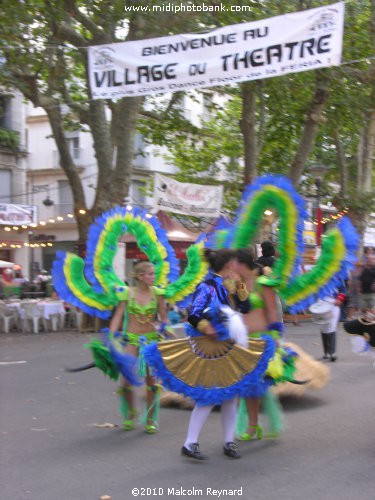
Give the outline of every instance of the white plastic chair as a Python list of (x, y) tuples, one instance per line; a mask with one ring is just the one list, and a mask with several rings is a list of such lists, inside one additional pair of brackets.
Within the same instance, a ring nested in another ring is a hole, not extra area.
[(9, 333), (11, 326), (15, 326), (18, 331), (19, 321), (17, 309), (9, 308), (6, 307), (5, 304), (0, 304), (0, 318), (2, 319), (4, 326), (3, 328), (5, 333)]
[(75, 328), (76, 320), (75, 308), (70, 310), (66, 311), (64, 318), (64, 325), (63, 323), (64, 328), (70, 329), (71, 328)]
[(23, 332), (28, 331), (28, 324), (32, 322), (34, 334), (39, 332), (39, 326), (41, 322), (45, 331), (47, 330), (43, 316), (43, 310), (35, 303), (22, 303), (20, 307), (21, 309), (22, 328)]
[(65, 313), (64, 323), (64, 327), (68, 329), (78, 329), (80, 332), (80, 326), (82, 321), (83, 313), (81, 310), (74, 306), (71, 306)]
[(65, 313), (54, 313), (56, 314), (51, 314), (49, 317), (49, 322), (51, 326), (52, 331), (55, 332), (59, 330), (64, 328), (65, 322)]
[(61, 314), (61, 327), (64, 328), (64, 327), (70, 329), (77, 329), (80, 333), (82, 329), (82, 325), (83, 311), (73, 306), (71, 306), (70, 310), (65, 312), (64, 314)]

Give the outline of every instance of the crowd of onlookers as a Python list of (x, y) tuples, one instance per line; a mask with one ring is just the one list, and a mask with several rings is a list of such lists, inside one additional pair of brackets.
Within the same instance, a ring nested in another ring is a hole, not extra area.
[(5, 299), (10, 297), (27, 298), (45, 297), (51, 295), (52, 290), (51, 279), (47, 272), (43, 270), (36, 274), (32, 280), (27, 279), (22, 273), (22, 271), (18, 269), (4, 268), (0, 276), (0, 298)]
[(351, 273), (347, 285), (347, 297), (344, 314), (349, 319), (354, 319), (360, 315), (375, 316), (375, 249), (371, 247), (365, 247), (363, 253), (362, 258), (358, 260), (353, 271)]
[[(346, 288), (346, 298), (342, 308), (342, 319), (354, 319), (362, 314), (373, 315), (375, 320), (375, 248), (371, 247), (365, 247), (362, 256), (355, 264), (355, 266), (345, 284)], [(51, 282), (51, 278), (46, 271), (42, 270), (31, 281), (22, 275), (21, 270), (4, 269), (0, 277), (0, 298), (6, 298), (11, 295), (16, 295), (22, 298), (29, 296), (35, 296), (44, 297), (50, 295)], [(261, 266), (271, 268), (276, 258), (276, 250), (274, 244), (269, 241), (264, 241), (261, 245), (261, 254), (257, 261)], [(168, 317), (171, 324), (176, 324), (185, 321), (187, 316), (187, 311), (168, 304)], [(309, 266), (306, 264), (301, 266), (301, 272), (307, 272)], [(298, 322), (297, 316), (294, 316), (294, 323)]]
[[(342, 283), (342, 290), (346, 296), (341, 308), (341, 319), (353, 319), (363, 314), (369, 316), (373, 315), (375, 320), (375, 249), (371, 247), (365, 247), (362, 256), (356, 263), (354, 268), (351, 272), (348, 281)], [(264, 241), (261, 245), (261, 255), (256, 261), (262, 266), (271, 268), (276, 258), (276, 250), (274, 244), (269, 241)], [(185, 321), (187, 315), (187, 311), (168, 304), (168, 317), (171, 324), (176, 324)], [(311, 266), (306, 264), (301, 266), (301, 272), (307, 272)], [(293, 316), (293, 323), (298, 324), (298, 315)]]

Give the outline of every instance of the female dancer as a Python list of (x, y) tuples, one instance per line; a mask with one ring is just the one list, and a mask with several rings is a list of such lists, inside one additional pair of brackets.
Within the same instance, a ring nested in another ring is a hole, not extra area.
[[(248, 330), (250, 337), (258, 337), (265, 333), (271, 334), (277, 342), (282, 334), (283, 328), (281, 302), (272, 285), (272, 281), (265, 276), (259, 276), (260, 266), (255, 262), (253, 252), (249, 249), (238, 249), (236, 253), (237, 261), (236, 270), (245, 284), (246, 289), (250, 291), (249, 297), (251, 305), (251, 311), (243, 316)], [(259, 439), (263, 438), (263, 432), (258, 420), (261, 398), (246, 397), (245, 402), (241, 400), (237, 426), (240, 432), (239, 440), (248, 441), (255, 437)], [(268, 391), (264, 398), (264, 403), (273, 408), (271, 423), (271, 434), (276, 436), (282, 429), (281, 412), (278, 400)], [(275, 360), (273, 370), (268, 370), (269, 374), (278, 377), (286, 376), (285, 369), (282, 365)], [(289, 376), (294, 372), (293, 362), (289, 361)], [(249, 423), (245, 430), (244, 422)]]
[[(144, 362), (142, 352), (144, 346), (150, 342), (159, 340), (159, 333), (156, 323), (159, 319), (165, 327), (167, 323), (167, 316), (165, 303), (158, 288), (153, 286), (155, 279), (154, 267), (150, 262), (142, 261), (134, 266), (133, 277), (137, 283), (135, 288), (127, 288), (122, 292), (121, 299), (110, 323), (110, 332), (116, 332), (123, 324), (123, 335), (125, 342), (125, 352), (134, 356), (139, 356), (140, 375), (146, 376), (147, 404), (145, 423), (145, 429), (148, 434), (156, 433), (158, 427), (157, 416), (160, 387), (155, 382)], [(125, 430), (132, 430), (135, 426), (135, 419), (137, 412), (135, 407), (133, 387), (123, 378), (122, 386), (117, 390), (122, 402), (121, 409), (124, 419), (123, 426)]]
[(235, 261), (235, 253), (227, 248), (218, 251), (206, 250), (205, 254), (212, 272), (211, 276), (197, 287), (193, 297), (186, 331), (191, 340), (180, 340), (148, 345), (145, 350), (145, 357), (148, 363), (162, 380), (165, 387), (191, 397), (196, 403), (191, 415), (186, 439), (181, 451), (183, 455), (199, 460), (208, 458), (200, 452), (198, 441), (201, 430), (215, 404), (221, 404), (221, 418), (224, 436), (224, 454), (231, 458), (240, 458), (234, 439), (236, 411), (237, 407), (236, 396), (246, 393), (259, 394), (265, 391), (267, 386), (263, 379), (269, 360), (273, 357), (275, 346), (272, 338), (251, 341), (249, 347), (239, 347), (229, 338), (222, 337), (221, 327), (217, 319), (222, 309), (226, 307), (240, 321), (236, 325), (236, 335), (242, 330), (245, 342), (247, 344), (246, 331), (240, 317), (235, 310), (245, 313), (249, 311), (248, 292), (241, 287), (231, 296), (225, 285), (225, 280), (232, 278)]

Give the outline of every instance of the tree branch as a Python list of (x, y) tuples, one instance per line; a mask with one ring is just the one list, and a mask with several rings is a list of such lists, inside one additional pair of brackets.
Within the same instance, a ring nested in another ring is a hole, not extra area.
[(70, 43), (80, 50), (82, 53), (86, 53), (81, 49), (90, 45), (85, 38), (74, 30), (67, 22), (62, 22), (57, 25), (56, 35), (61, 41), (65, 41)]
[(346, 197), (348, 193), (348, 175), (346, 162), (344, 149), (340, 137), (339, 132), (337, 128), (335, 128), (332, 133), (336, 148), (337, 158), (339, 168), (340, 180), (340, 194), (342, 197)]
[(111, 33), (106, 33), (89, 17), (84, 14), (79, 8), (75, 0), (65, 0), (65, 6), (68, 7), (68, 11), (69, 15), (80, 23), (93, 35), (93, 40), (97, 43), (109, 43), (113, 42), (113, 38)]
[(289, 175), (294, 185), (298, 184), (304, 168), (306, 160), (307, 160), (314, 142), (319, 125), (321, 122), (325, 121), (323, 114), (324, 107), (329, 97), (329, 78), (326, 72), (320, 70), (316, 70), (316, 82), (314, 94), (311, 100), (299, 146), (291, 166)]
[(57, 55), (57, 69), (60, 76), (58, 79), (58, 88), (62, 96), (64, 101), (74, 112), (78, 114), (81, 122), (89, 125), (89, 120), (88, 109), (82, 105), (74, 101), (71, 97), (68, 91), (66, 84), (67, 67), (66, 62), (63, 51), (60, 50)]

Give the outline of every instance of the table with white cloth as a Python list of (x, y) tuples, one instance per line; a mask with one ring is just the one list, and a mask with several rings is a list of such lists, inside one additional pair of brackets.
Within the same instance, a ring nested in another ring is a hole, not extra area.
[(51, 315), (64, 315), (65, 311), (64, 306), (62, 301), (38, 301), (37, 303), (38, 307), (42, 308), (43, 314), (43, 318), (48, 319), (46, 320), (50, 319)]
[(38, 307), (42, 310), (42, 315), (46, 329), (50, 327), (52, 331), (56, 331), (63, 327), (64, 323), (65, 313), (65, 309), (62, 301), (49, 301), (38, 301), (37, 303)]
[(41, 317), (45, 320), (45, 324), (49, 324), (49, 321), (53, 318), (57, 318), (58, 321), (52, 321), (52, 329), (55, 330), (60, 326), (62, 326), (65, 314), (65, 310), (63, 301), (47, 301), (49, 300), (39, 301), (32, 300), (28, 301), (10, 302), (6, 304), (6, 307), (12, 309), (17, 309), (20, 319), (23, 320), (25, 316), (25, 312), (22, 307), (22, 303), (32, 303), (36, 305), (41, 311)]

